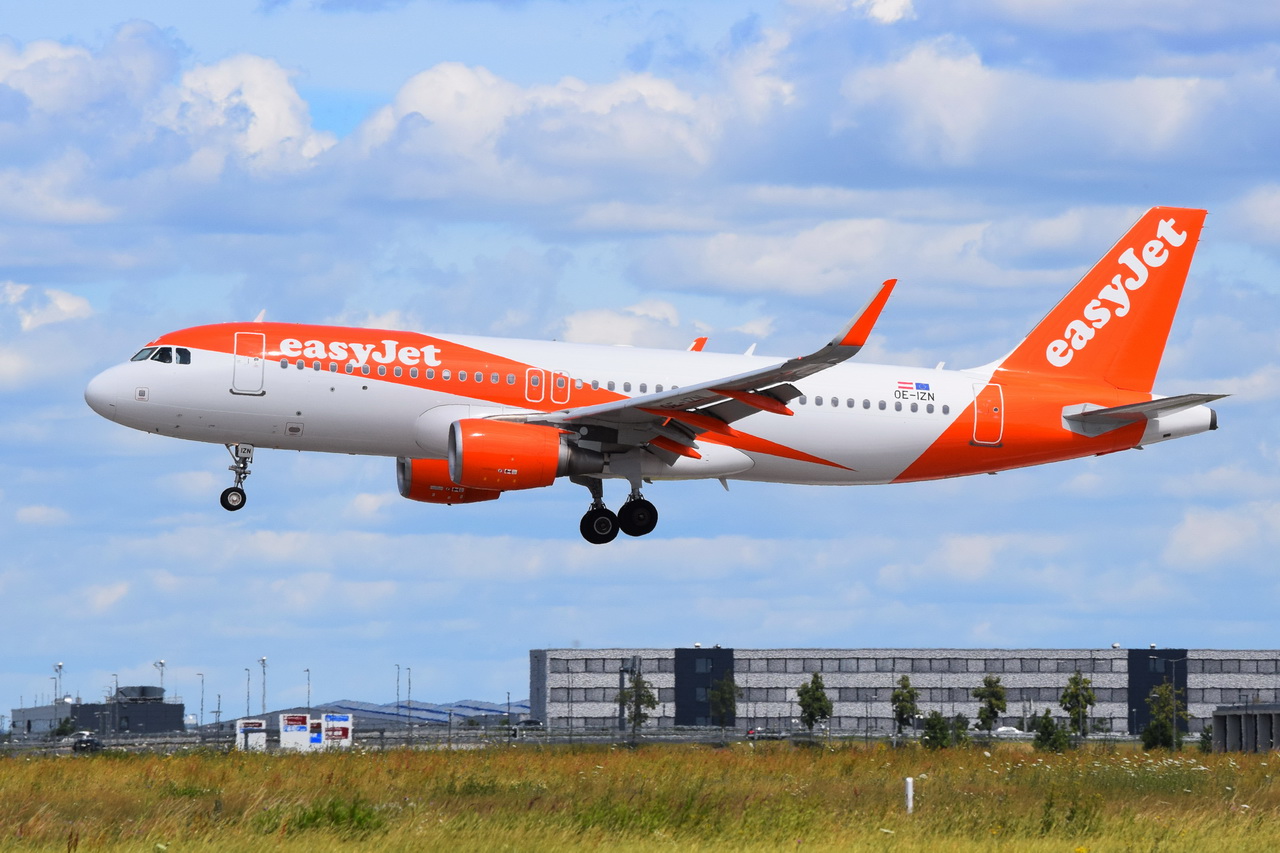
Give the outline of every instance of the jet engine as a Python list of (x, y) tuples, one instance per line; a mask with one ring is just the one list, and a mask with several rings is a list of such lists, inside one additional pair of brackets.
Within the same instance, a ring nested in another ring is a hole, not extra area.
[(399, 456), (396, 467), (398, 488), (401, 495), (411, 500), (439, 504), (454, 504), (478, 502), (497, 499), (501, 495), (500, 491), (459, 486), (450, 479), (446, 459), (412, 459)]
[(562, 441), (563, 431), (552, 427), (494, 420), (470, 418), (451, 423), (448, 444), (448, 474), (454, 483), (472, 489), (516, 490), (543, 487), (551, 484), (557, 476), (601, 473), (604, 467), (604, 456)]

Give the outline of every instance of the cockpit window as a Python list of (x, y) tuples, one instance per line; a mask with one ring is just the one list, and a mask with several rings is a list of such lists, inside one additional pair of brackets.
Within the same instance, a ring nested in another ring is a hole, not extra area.
[(162, 347), (157, 349), (150, 359), (163, 363), (171, 363), (173, 359), (172, 356), (172, 349), (169, 347)]
[(191, 363), (191, 354), (189, 349), (185, 348), (175, 348), (177, 359), (177, 363), (183, 365), (187, 365)]
[(131, 358), (131, 361), (144, 361), (149, 359), (156, 349), (155, 347), (149, 347), (141, 350)]

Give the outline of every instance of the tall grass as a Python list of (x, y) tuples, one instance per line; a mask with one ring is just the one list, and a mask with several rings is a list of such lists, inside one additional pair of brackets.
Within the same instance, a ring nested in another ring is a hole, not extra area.
[[(714, 850), (795, 847), (850, 850), (1200, 851), (1280, 850), (1279, 802), (1269, 757), (1082, 750), (1064, 755), (1042, 755), (1015, 744), (936, 752), (859, 745), (803, 749), (774, 743), (717, 747), (658, 744), (641, 748), (517, 746), (470, 751), (408, 751), (282, 755), (198, 752), (174, 755), (114, 755), (0, 758), (0, 850), (89, 850), (547, 850), (573, 848)], [(916, 813), (905, 814), (902, 789), (907, 776), (915, 777)]]

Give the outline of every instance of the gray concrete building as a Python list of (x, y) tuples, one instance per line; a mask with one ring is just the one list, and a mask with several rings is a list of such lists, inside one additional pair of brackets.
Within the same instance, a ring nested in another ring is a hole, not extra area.
[(52, 734), (63, 720), (69, 720), (72, 731), (90, 731), (100, 734), (151, 734), (185, 731), (185, 708), (180, 699), (166, 700), (163, 688), (151, 686), (118, 687), (115, 695), (100, 703), (85, 703), (69, 697), (49, 705), (12, 709), (12, 734), (19, 736), (42, 736)]
[(1139, 733), (1150, 719), (1146, 698), (1162, 681), (1172, 680), (1193, 719), (1182, 728), (1198, 733), (1212, 717), (1215, 707), (1225, 702), (1280, 702), (1280, 651), (1156, 649), (730, 649), (697, 647), (689, 649), (622, 648), (610, 649), (543, 649), (530, 651), (530, 714), (552, 726), (603, 728), (618, 726), (617, 692), (634, 659), (659, 701), (649, 726), (711, 725), (708, 689), (728, 672), (740, 691), (733, 728), (792, 729), (798, 714), (795, 690), (815, 672), (821, 673), (829, 697), (833, 700), (832, 732), (846, 734), (887, 734), (892, 728), (891, 693), (904, 674), (918, 691), (920, 713), (937, 710), (949, 717), (959, 712), (976, 721), (978, 704), (971, 694), (987, 675), (997, 675), (1006, 689), (1007, 712), (1001, 724), (1020, 728), (1046, 708), (1056, 717), (1064, 716), (1058, 703), (1068, 678), (1077, 670), (1091, 680), (1097, 703), (1089, 716), (1096, 731)]
[(1280, 749), (1280, 702), (1242, 704), (1219, 707), (1214, 711), (1212, 737), (1214, 751), (1267, 752)]

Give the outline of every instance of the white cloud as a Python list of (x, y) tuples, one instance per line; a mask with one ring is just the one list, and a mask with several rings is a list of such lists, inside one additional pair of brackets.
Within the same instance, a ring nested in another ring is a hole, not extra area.
[(850, 219), (824, 222), (785, 234), (732, 231), (706, 236), (667, 237), (636, 251), (635, 266), (650, 280), (672, 286), (746, 292), (774, 291), (803, 296), (866, 288), (889, 277), (929, 278), (944, 270), (950, 280), (961, 277), (989, 282), (1009, 279), (1009, 271), (999, 271), (976, 251), (984, 232), (985, 224), (915, 225), (879, 219)]
[(347, 513), (358, 518), (374, 519), (380, 516), (385, 508), (401, 499), (397, 493), (361, 493), (354, 496), (348, 504)]
[(666, 348), (687, 346), (695, 336), (684, 339), (684, 333), (679, 331), (680, 322), (679, 313), (671, 303), (660, 300), (647, 300), (619, 311), (607, 309), (591, 309), (573, 313), (564, 319), (563, 340), (576, 343), (640, 346)]
[(32, 505), (19, 508), (14, 516), (19, 523), (31, 525), (52, 526), (67, 524), (70, 520), (70, 515), (64, 510), (58, 507), (38, 505)]
[(20, 310), (19, 314), (23, 331), (30, 331), (40, 326), (76, 319), (84, 319), (93, 315), (92, 306), (86, 298), (59, 290), (45, 289), (43, 293), (45, 298), (45, 304), (28, 310)]
[(332, 134), (312, 130), (308, 106), (293, 87), (289, 72), (267, 58), (242, 54), (211, 65), (198, 66), (184, 74), (180, 84), (154, 118), (157, 123), (189, 137), (196, 148), (189, 163), (191, 176), (211, 180), (219, 175), (225, 156), (237, 155), (250, 170), (263, 173), (296, 171), (310, 166), (313, 160), (337, 142)]
[(836, 13), (856, 10), (877, 23), (890, 24), (915, 17), (912, 0), (787, 0), (791, 5), (802, 8), (816, 10), (828, 13)]
[(1221, 571), (1224, 563), (1234, 562), (1245, 556), (1256, 556), (1260, 548), (1273, 549), (1280, 541), (1280, 503), (1259, 501), (1223, 509), (1193, 508), (1186, 511), (1182, 519), (1174, 529), (1163, 557), (1170, 565), (1197, 572), (1209, 573)]
[(130, 583), (122, 581), (113, 584), (101, 585), (92, 585), (85, 587), (81, 594), (90, 610), (100, 614), (109, 610), (126, 596), (130, 589)]
[(932, 166), (963, 166), (1007, 160), (1058, 159), (1064, 151), (1094, 150), (1107, 159), (1161, 156), (1192, 140), (1230, 93), (1221, 81), (1181, 77), (1145, 77), (1077, 81), (1038, 76), (1027, 71), (990, 68), (970, 46), (955, 38), (946, 37), (914, 46), (905, 56), (884, 66), (859, 69), (846, 77), (841, 92), (857, 110), (855, 122), (875, 120), (865, 108), (883, 108), (894, 122), (887, 136), (911, 161)]

